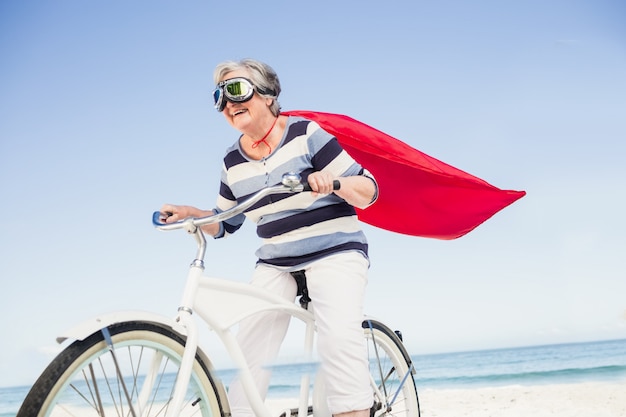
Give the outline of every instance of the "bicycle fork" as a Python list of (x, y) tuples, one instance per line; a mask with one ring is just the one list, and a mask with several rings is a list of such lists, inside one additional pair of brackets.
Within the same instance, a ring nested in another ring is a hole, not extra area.
[(188, 280), (185, 293), (178, 311), (178, 315), (176, 319), (187, 331), (187, 337), (184, 351), (178, 374), (176, 378), (174, 392), (172, 399), (164, 417), (176, 417), (180, 412), (188, 386), (197, 349), (198, 343), (198, 332), (196, 324), (192, 317), (192, 308), (196, 290), (204, 269), (203, 261), (198, 258), (192, 263), (189, 271)]

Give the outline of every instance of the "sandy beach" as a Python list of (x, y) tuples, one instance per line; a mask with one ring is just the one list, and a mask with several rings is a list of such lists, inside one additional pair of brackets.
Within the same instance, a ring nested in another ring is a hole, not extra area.
[[(626, 417), (626, 382), (620, 383), (593, 382), (570, 384), (523, 386), (518, 385), (501, 387), (466, 389), (424, 389), (419, 392), (422, 417), (584, 417)], [(271, 410), (282, 410), (293, 404), (295, 400), (267, 400)]]
[(618, 383), (590, 382), (571, 384), (523, 386), (518, 385), (501, 387), (468, 389), (425, 389), (420, 392), (420, 400), (422, 417), (562, 417), (626, 417), (626, 382)]

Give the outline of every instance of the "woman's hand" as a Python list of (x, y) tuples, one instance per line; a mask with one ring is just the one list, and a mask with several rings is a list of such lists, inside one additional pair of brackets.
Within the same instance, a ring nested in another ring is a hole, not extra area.
[[(358, 208), (363, 209), (367, 207), (373, 203), (377, 192), (375, 182), (371, 179), (365, 176), (355, 176), (334, 178), (330, 173), (323, 171), (320, 171), (309, 174), (307, 181), (315, 194), (327, 194), (334, 193), (345, 200), (349, 204)], [(339, 190), (333, 190), (333, 181), (338, 179), (341, 185)]]
[[(191, 217), (202, 217), (210, 214), (209, 212), (205, 212), (201, 210), (191, 206), (165, 204), (161, 207), (160, 212), (169, 214), (169, 216), (165, 219), (166, 223), (171, 223)], [(199, 213), (206, 213), (204, 215)]]
[[(160, 213), (172, 213), (164, 219), (166, 223), (171, 223), (191, 217), (197, 218), (209, 216), (215, 214), (213, 210), (202, 210), (192, 206), (165, 204), (160, 209)], [(219, 224), (210, 224), (202, 227), (202, 230), (209, 235), (214, 236), (219, 232)]]
[(313, 191), (313, 195), (322, 194), (329, 194), (333, 192), (333, 182), (335, 178), (329, 173), (321, 171), (311, 173), (308, 177), (307, 181)]

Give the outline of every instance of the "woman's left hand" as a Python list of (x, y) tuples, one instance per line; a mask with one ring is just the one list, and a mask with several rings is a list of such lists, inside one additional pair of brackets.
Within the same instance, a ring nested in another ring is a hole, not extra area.
[[(373, 204), (377, 196), (377, 186), (374, 180), (368, 177), (360, 175), (354, 176), (336, 178), (328, 172), (323, 171), (319, 171), (309, 174), (307, 180), (313, 191), (314, 195), (321, 194), (329, 194), (334, 193), (351, 205), (363, 209)], [(334, 191), (333, 184), (334, 180), (340, 180), (340, 188)]]
[(335, 179), (329, 172), (321, 171), (311, 173), (308, 177), (307, 180), (314, 194), (329, 194), (333, 192), (333, 182)]

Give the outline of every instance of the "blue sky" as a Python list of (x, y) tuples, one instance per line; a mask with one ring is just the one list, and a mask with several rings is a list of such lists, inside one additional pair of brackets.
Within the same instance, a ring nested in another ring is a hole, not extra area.
[[(222, 60), (252, 57), (268, 62), (279, 74), (283, 88), (280, 101), (284, 109), (305, 109), (347, 114), (402, 140), (416, 148), (502, 188), (524, 190), (529, 194), (458, 241), (441, 241), (404, 236), (366, 226), (372, 261), (366, 311), (403, 331), (409, 349), (414, 354), (620, 338), (626, 337), (626, 163), (626, 7), (622, 1), (381, 1), (249, 2), (230, 3), (151, 1), (1, 1), (0, 5), (0, 198), (4, 213), (0, 227), (0, 358), (0, 386), (31, 384), (58, 350), (54, 337), (85, 318), (116, 309), (146, 309), (173, 317), (187, 266), (195, 254), (193, 241), (183, 234), (155, 232), (150, 223), (151, 213), (166, 202), (214, 207), (222, 154), (238, 135), (211, 106), (212, 70)], [(210, 242), (207, 274), (247, 281), (252, 269), (257, 242), (253, 227), (249, 225), (228, 240)]]

